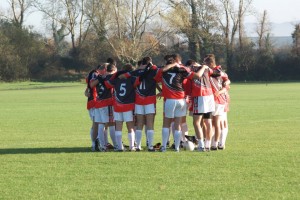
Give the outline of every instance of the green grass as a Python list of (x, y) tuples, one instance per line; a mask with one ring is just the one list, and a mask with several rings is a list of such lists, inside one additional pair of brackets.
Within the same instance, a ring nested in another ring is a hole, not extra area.
[[(26, 82), (10, 84), (0, 83), (0, 199), (300, 199), (300, 193), (300, 155), (299, 135), (300, 125), (300, 83), (272, 84), (232, 84), (231, 89), (231, 109), (229, 113), (229, 133), (226, 150), (206, 153), (192, 152), (185, 152), (175, 153), (170, 151), (165, 153), (133, 152), (116, 153), (112, 152), (102, 153), (90, 153), (89, 129), (91, 124), (86, 109), (86, 100), (83, 94), (85, 86), (79, 83), (36, 83)], [(161, 142), (162, 102), (158, 102), (158, 110), (155, 128), (156, 133), (155, 142)], [(193, 134), (191, 121), (188, 117), (190, 133)], [(123, 139), (127, 143), (127, 137), (124, 131)]]

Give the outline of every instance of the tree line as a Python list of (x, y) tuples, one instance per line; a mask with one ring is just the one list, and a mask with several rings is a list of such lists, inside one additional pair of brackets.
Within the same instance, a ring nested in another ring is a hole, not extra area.
[[(185, 61), (190, 58), (200, 62), (207, 53), (215, 53), (218, 64), (222, 65), (233, 81), (276, 81), (299, 80), (300, 64), (300, 24), (296, 24), (292, 33), (293, 45), (279, 48), (275, 46), (271, 38), (272, 34), (267, 12), (257, 13), (252, 7), (252, 0), (112, 0), (6, 0), (10, 7), (6, 12), (0, 12), (0, 81), (33, 80), (68, 80), (79, 79), (89, 70), (103, 62), (109, 57), (116, 59), (119, 66), (125, 63), (136, 64), (143, 56), (151, 56), (157, 65), (162, 65), (164, 55), (172, 53), (180, 53)], [(43, 24), (48, 31), (47, 37), (35, 31), (35, 27), (24, 26), (24, 19), (33, 12), (43, 12)], [(250, 40), (245, 33), (244, 20), (247, 15), (257, 15), (257, 41)]]

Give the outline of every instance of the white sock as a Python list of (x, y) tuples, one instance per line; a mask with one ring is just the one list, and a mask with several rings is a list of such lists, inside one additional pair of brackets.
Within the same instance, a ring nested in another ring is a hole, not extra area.
[(198, 148), (204, 148), (204, 143), (203, 139), (199, 139), (201, 140), (198, 140)]
[(181, 135), (182, 137), (181, 133), (182, 135), (181, 131), (175, 130), (174, 136), (175, 144), (175, 150), (179, 150), (180, 140), (181, 142)]
[(168, 142), (169, 132), (169, 128), (162, 128), (162, 147), (163, 145), (166, 149), (167, 140)]
[(142, 135), (142, 130), (136, 130), (135, 135), (135, 137), (137, 148), (141, 149), (141, 145)]
[(117, 148), (120, 150), (124, 149), (123, 148), (122, 139), (122, 132), (120, 131), (115, 131), (115, 139), (117, 144)]
[(181, 125), (182, 139), (180, 140), (184, 141), (188, 141), (187, 140), (185, 136), (186, 135), (188, 135), (188, 128), (187, 123), (182, 123)]
[(115, 126), (109, 126), (110, 137), (112, 141), (114, 148), (117, 144), (115, 136)]
[(99, 124), (98, 127), (98, 137), (100, 142), (100, 146), (103, 147), (105, 146), (104, 133), (104, 124)]
[(174, 122), (171, 123), (171, 127), (173, 138), (174, 142), (175, 140), (174, 134), (175, 132), (175, 127)]
[(221, 132), (220, 142), (220, 146), (223, 146), (224, 148), (225, 145), (228, 133), (228, 128), (224, 128)]
[(205, 140), (205, 148), (209, 148), (210, 150), (211, 142), (210, 140), (209, 140)]
[(104, 129), (104, 144), (107, 145), (108, 143), (108, 133), (107, 129)]
[(148, 148), (152, 147), (153, 145), (154, 131), (155, 130), (147, 130), (147, 134)]
[(134, 146), (134, 142), (135, 134), (133, 130), (131, 131), (133, 132), (129, 133), (128, 134), (129, 147), (131, 150)]
[(213, 137), (211, 143), (212, 148), (213, 147), (217, 147), (217, 142), (215, 141), (215, 137)]
[(148, 135), (148, 131), (146, 127), (146, 125), (144, 129), (145, 134), (146, 138), (145, 136), (146, 140), (146, 144), (148, 144), (149, 143), (147, 133)]
[(93, 128), (90, 129), (90, 134), (91, 142), (93, 143), (94, 142), (93, 137)]

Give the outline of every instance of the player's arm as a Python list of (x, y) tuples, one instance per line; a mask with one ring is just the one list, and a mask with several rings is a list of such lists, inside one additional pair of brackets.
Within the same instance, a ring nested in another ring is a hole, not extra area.
[(129, 72), (125, 70), (121, 70), (123, 71), (119, 71), (115, 73), (112, 77), (113, 79), (117, 78), (122, 79), (129, 78), (131, 76), (130, 72)]
[(206, 69), (208, 69), (210, 68), (206, 65), (202, 65), (201, 69), (196, 72), (194, 72), (192, 77), (193, 79), (197, 79), (202, 77), (204, 72), (205, 72)]
[(86, 97), (90, 97), (89, 88), (87, 87), (84, 92), (84, 94)]
[(181, 67), (176, 63), (171, 63), (173, 64), (168, 64), (161, 68), (162, 72), (168, 71), (170, 69), (176, 66), (179, 67)]
[(228, 89), (224, 87), (220, 90), (215, 92), (214, 95), (215, 96), (217, 97), (222, 94), (226, 92), (227, 90)]
[(97, 79), (93, 79), (90, 81), (89, 85), (92, 89), (93, 88), (98, 84), (99, 84), (99, 80), (98, 79), (100, 76), (98, 76)]

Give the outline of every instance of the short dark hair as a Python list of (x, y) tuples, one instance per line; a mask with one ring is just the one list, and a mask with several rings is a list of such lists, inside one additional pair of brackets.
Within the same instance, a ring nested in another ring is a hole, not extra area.
[(106, 69), (107, 73), (108, 71), (109, 73), (114, 71), (117, 70), (116, 66), (112, 64), (108, 64)]
[(182, 60), (182, 58), (179, 54), (175, 53), (177, 54), (172, 54), (172, 56), (176, 62), (177, 61)]
[(128, 71), (132, 71), (136, 68), (132, 67), (134, 66), (129, 63), (128, 63), (124, 65), (122, 69)]
[(107, 63), (111, 64), (116, 65), (116, 61), (112, 58), (108, 58), (107, 61)]
[(107, 68), (102, 64), (100, 66), (100, 64), (95, 68), (98, 70), (103, 70)]
[(215, 55), (213, 54), (206, 54), (205, 58), (204, 59), (204, 63), (209, 64), (210, 64), (214, 63), (215, 65)]
[(168, 55), (164, 56), (164, 58), (166, 62), (166, 64), (171, 64), (175, 63), (175, 60), (173, 56), (171, 55)]
[(142, 60), (139, 60), (137, 63), (138, 67), (139, 66), (142, 64)]
[(191, 59), (189, 59), (186, 63), (185, 65), (187, 66), (191, 66), (196, 63), (196, 61)]
[(142, 59), (142, 63), (140, 64), (145, 65), (149, 63), (152, 62), (152, 58), (150, 57), (145, 57)]

